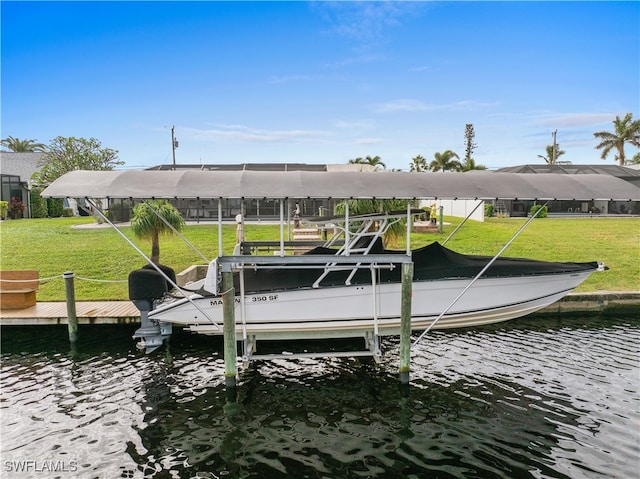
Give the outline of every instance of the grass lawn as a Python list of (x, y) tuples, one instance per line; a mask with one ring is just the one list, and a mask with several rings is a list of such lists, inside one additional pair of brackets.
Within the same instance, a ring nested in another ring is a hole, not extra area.
[[(4, 221), (0, 223), (0, 266), (2, 270), (21, 269), (38, 269), (42, 278), (56, 277), (42, 284), (38, 293), (38, 301), (64, 301), (64, 282), (60, 276), (66, 271), (73, 271), (76, 276), (76, 300), (120, 300), (128, 298), (126, 280), (129, 272), (144, 265), (144, 261), (112, 228), (76, 229), (73, 225), (92, 223), (93, 218), (60, 218), (56, 219), (29, 219)], [(507, 250), (505, 255), (555, 261), (601, 261), (611, 268), (608, 272), (594, 274), (577, 291), (640, 291), (640, 218), (601, 218), (595, 217), (574, 219), (552, 218), (536, 219)], [(447, 246), (460, 252), (493, 255), (504, 245), (525, 219), (492, 218), (483, 223), (467, 222)], [(160, 248), (161, 262), (172, 267), (178, 272), (193, 264), (204, 262), (176, 236), (161, 237)], [(182, 234), (209, 259), (218, 255), (218, 224), (187, 225)], [(280, 227), (275, 225), (246, 224), (245, 231), (246, 240), (278, 240)], [(444, 218), (452, 225), (446, 225), (443, 234), (424, 233), (412, 235), (412, 247), (417, 247), (436, 240), (443, 241), (461, 220), (457, 218)], [(235, 225), (230, 224), (223, 227), (223, 242), (225, 254), (230, 254), (235, 240)], [(134, 238), (126, 226), (122, 230), (146, 254), (150, 254), (150, 244)]]

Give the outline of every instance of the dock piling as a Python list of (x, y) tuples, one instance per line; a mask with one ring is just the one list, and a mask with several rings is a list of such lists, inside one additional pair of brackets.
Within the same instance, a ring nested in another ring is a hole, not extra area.
[(67, 320), (69, 341), (73, 344), (77, 343), (78, 333), (78, 321), (76, 311), (74, 280), (74, 272), (66, 272), (62, 274), (65, 281), (66, 304), (67, 310)]
[(225, 292), (222, 294), (223, 308), (223, 330), (224, 352), (225, 374), (225, 386), (228, 388), (236, 388), (237, 364), (237, 347), (235, 329), (235, 291), (233, 281), (233, 272), (229, 271), (222, 271), (222, 290)]
[(402, 263), (402, 270), (401, 295), (401, 315), (400, 338), (400, 348), (399, 352), (400, 358), (399, 373), (399, 377), (401, 384), (408, 384), (410, 375), (411, 333), (411, 310), (413, 273), (414, 267), (413, 263)]

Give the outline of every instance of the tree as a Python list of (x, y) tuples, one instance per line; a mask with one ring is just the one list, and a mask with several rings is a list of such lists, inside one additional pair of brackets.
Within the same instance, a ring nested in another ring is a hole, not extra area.
[(175, 230), (179, 231), (185, 224), (183, 217), (176, 208), (165, 200), (154, 200), (137, 204), (133, 210), (133, 215), (131, 221), (131, 227), (134, 234), (138, 238), (150, 241), (152, 246), (151, 255), (151, 259), (153, 263), (158, 264), (160, 255), (159, 240), (160, 235), (172, 234), (173, 230), (159, 217), (159, 215), (167, 221)]
[(603, 131), (595, 132), (594, 136), (600, 140), (600, 143), (594, 148), (602, 150), (601, 158), (605, 161), (612, 149), (618, 150), (615, 159), (621, 166), (625, 164), (626, 159), (624, 149), (625, 143), (629, 143), (636, 147), (640, 147), (640, 120), (632, 120), (632, 114), (628, 112), (622, 120), (618, 115), (613, 122), (614, 126), (614, 132)]
[(373, 166), (376, 170), (380, 168), (385, 170), (386, 166), (385, 164), (378, 155), (373, 157), (367, 156), (364, 158), (359, 157), (354, 159), (349, 160), (349, 164), (365, 164)]
[(454, 152), (450, 150), (447, 150), (442, 153), (438, 152), (434, 153), (434, 160), (430, 163), (429, 167), (433, 172), (440, 171), (461, 171), (462, 167), (461, 163), (453, 158), (459, 159), (459, 156)]
[(461, 171), (466, 172), (466, 171), (477, 170), (485, 170), (488, 168), (484, 165), (480, 164), (476, 164), (474, 159), (469, 157), (468, 161), (466, 158), (464, 164), (462, 164), (462, 168)]
[(1, 145), (14, 152), (40, 152), (44, 151), (45, 145), (35, 142), (37, 141), (32, 139), (22, 140), (18, 139), (11, 136), (8, 137), (0, 141), (0, 145)]
[(414, 157), (411, 162), (410, 165), (410, 171), (413, 172), (423, 172), (428, 170), (428, 167), (426, 159), (420, 155)]
[(555, 144), (555, 152), (554, 149), (554, 145), (546, 145), (546, 156), (542, 155), (538, 155), (539, 158), (543, 159), (546, 163), (550, 165), (557, 164), (571, 164), (571, 161), (558, 161), (559, 157), (566, 153), (565, 151), (560, 149), (559, 144)]
[(31, 177), (39, 186), (47, 186), (65, 173), (76, 170), (112, 170), (117, 166), (124, 165), (124, 161), (118, 160), (118, 151), (107, 148), (103, 148), (100, 142), (93, 138), (88, 139), (71, 137), (64, 137), (58, 136), (45, 149), (40, 162), (41, 169)]
[(475, 133), (474, 129), (473, 124), (465, 124), (465, 163), (470, 164), (473, 158), (473, 153), (477, 145), (474, 141), (475, 137)]
[(477, 146), (474, 140), (475, 138), (475, 133), (474, 129), (473, 124), (465, 124), (465, 157), (464, 162), (462, 165), (461, 171), (481, 170), (485, 170), (488, 168), (484, 165), (480, 164), (476, 164), (473, 157), (473, 153)]
[(626, 164), (635, 165), (640, 164), (640, 152), (639, 152), (635, 154), (631, 160), (627, 160), (626, 163)]

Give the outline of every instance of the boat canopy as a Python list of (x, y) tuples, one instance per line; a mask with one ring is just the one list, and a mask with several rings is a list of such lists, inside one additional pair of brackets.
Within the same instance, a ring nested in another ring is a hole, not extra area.
[(640, 201), (640, 188), (619, 178), (608, 175), (590, 174), (577, 175), (504, 173), (476, 171), (461, 173), (370, 172), (264, 171), (208, 171), (192, 170), (170, 171), (129, 170), (123, 171), (90, 171), (78, 170), (64, 174), (43, 191), (44, 197), (166, 199), (180, 198), (189, 199), (221, 198), (272, 199), (303, 198), (326, 199), (423, 199), (427, 198), (492, 200), (498, 199), (545, 200), (599, 200)]

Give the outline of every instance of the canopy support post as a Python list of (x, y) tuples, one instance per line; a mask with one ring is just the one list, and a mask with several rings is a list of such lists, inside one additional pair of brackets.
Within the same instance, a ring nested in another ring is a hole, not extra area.
[(222, 295), (223, 307), (223, 331), (224, 353), (225, 377), (225, 386), (229, 389), (236, 388), (237, 364), (237, 350), (235, 320), (235, 291), (233, 283), (233, 273), (231, 270), (227, 271), (223, 270), (222, 274), (222, 287), (223, 291)]
[(400, 384), (408, 384), (410, 376), (411, 334), (411, 313), (412, 291), (412, 285), (414, 266), (412, 262), (410, 263), (402, 263), (401, 302), (400, 346), (399, 357), (400, 355), (399, 374)]
[(280, 252), (279, 252), (281, 257), (285, 256), (284, 247), (284, 199), (281, 199), (280, 202)]
[(218, 198), (218, 242), (219, 256), (223, 256), (223, 241), (222, 234), (223, 236), (222, 219), (222, 198)]

